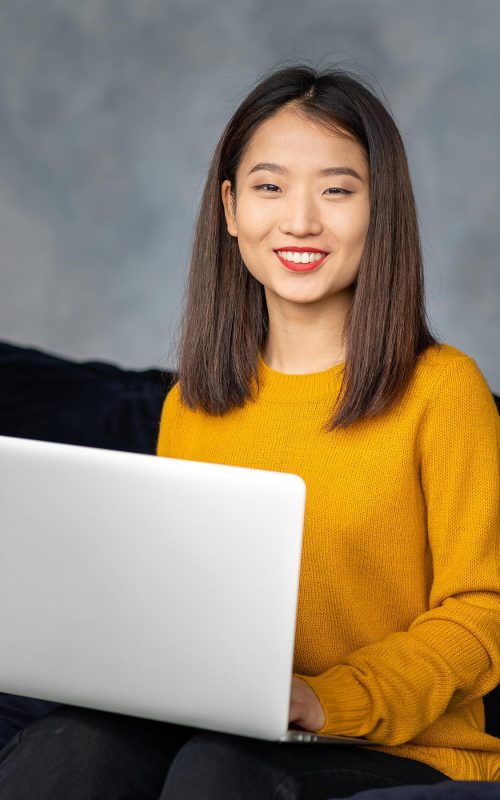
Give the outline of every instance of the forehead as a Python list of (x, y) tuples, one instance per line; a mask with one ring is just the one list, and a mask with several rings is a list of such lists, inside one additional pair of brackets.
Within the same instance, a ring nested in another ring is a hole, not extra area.
[(273, 161), (286, 166), (291, 174), (333, 166), (351, 166), (367, 174), (368, 170), (365, 152), (359, 143), (347, 133), (339, 133), (290, 109), (281, 109), (258, 126), (251, 136), (240, 165), (241, 168), (249, 168), (257, 161)]

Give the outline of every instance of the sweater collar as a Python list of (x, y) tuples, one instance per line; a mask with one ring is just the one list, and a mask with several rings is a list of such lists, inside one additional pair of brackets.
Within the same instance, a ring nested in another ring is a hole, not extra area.
[(318, 372), (303, 374), (291, 374), (279, 372), (271, 368), (264, 362), (260, 353), (257, 357), (257, 367), (261, 386), (259, 396), (261, 400), (278, 401), (284, 403), (291, 403), (331, 398), (338, 393), (339, 387), (343, 372), (345, 362), (339, 363), (328, 369)]

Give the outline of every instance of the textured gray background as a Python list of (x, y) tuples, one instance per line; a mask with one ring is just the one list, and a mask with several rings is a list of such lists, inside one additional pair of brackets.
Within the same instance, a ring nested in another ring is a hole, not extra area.
[(179, 317), (195, 215), (212, 150), (229, 116), (265, 69), (304, 58), (320, 63), (338, 63), (361, 72), (383, 90), (406, 142), (419, 210), (426, 267), (428, 313), (438, 334), (476, 359), (492, 388), (500, 392), (500, 228), (499, 223), (500, 139), (500, 1), (491, 0), (314, 0), (295, 6), (287, 0), (27, 0), (2, 0), (0, 7), (0, 338), (82, 359), (97, 358), (132, 367), (173, 366), (169, 349)]

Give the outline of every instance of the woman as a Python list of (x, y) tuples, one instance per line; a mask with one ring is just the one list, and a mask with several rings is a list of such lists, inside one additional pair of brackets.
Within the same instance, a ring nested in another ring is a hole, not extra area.
[(415, 206), (404, 148), (393, 119), (371, 90), (345, 72), (298, 65), (269, 72), (235, 111), (215, 149), (198, 215), (180, 340), (178, 380), (164, 401), (157, 455), (295, 473), (306, 480), (307, 498), (289, 722), (312, 731), (367, 737), (374, 744), (367, 748), (281, 744), (74, 709), (56, 710), (38, 723), (37, 760), (54, 763), (54, 735), (44, 754), (47, 731), (57, 729), (71, 745), (71, 758), (61, 743), (57, 763), (63, 773), (43, 798), (137, 797), (184, 800), (347, 797), (367, 788), (443, 781), (500, 779), (500, 741), (485, 733), (482, 697), (500, 681), (498, 538), (500, 527), (500, 419), (487, 384), (473, 358), (433, 337), (425, 320), (422, 266)]

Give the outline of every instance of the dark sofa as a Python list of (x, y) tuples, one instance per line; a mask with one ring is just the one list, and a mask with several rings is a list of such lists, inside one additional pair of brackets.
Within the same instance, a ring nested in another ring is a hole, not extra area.
[[(132, 370), (97, 361), (77, 362), (35, 349), (0, 341), (0, 434), (26, 438), (151, 454), (155, 452), (161, 408), (165, 395), (176, 380), (176, 374), (158, 369)], [(355, 796), (366, 800), (421, 800), (459, 797), (465, 800), (500, 797), (500, 783), (489, 784), (478, 782), (449, 782), (431, 787), (403, 787), (365, 792)], [(0, 745), (22, 727), (55, 705), (39, 701), (0, 694)], [(486, 728), (490, 734), (500, 737), (500, 686), (485, 698)], [(500, 413), (500, 397), (493, 396)]]

